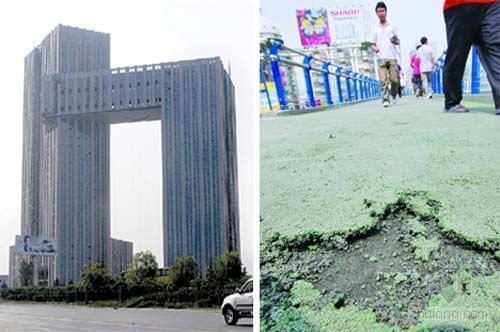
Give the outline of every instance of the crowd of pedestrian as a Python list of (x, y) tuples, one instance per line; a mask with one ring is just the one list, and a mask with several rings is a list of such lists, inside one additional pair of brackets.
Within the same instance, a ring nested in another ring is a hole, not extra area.
[[(500, 115), (500, 24), (500, 0), (444, 0), (444, 17), (446, 26), (448, 47), (443, 72), (445, 102), (444, 111), (451, 113), (459, 113), (470, 112), (467, 108), (461, 105), (462, 97), (462, 88), (461, 83), (464, 73), (468, 55), (473, 44), (477, 46), (479, 56), (491, 86), (497, 115)], [(377, 2), (375, 9), (379, 22), (374, 28), (371, 47), (375, 54), (377, 62), (377, 67), (382, 93), (382, 105), (387, 108), (391, 102), (395, 103), (397, 95), (401, 96), (401, 67), (398, 63), (399, 54), (397, 48), (400, 43), (396, 27), (387, 20), (387, 5), (383, 2)], [(431, 99), (433, 94), (431, 81), (436, 62), (436, 52), (429, 44), (428, 38), (424, 36), (420, 39), (420, 43), (410, 57), (409, 62), (412, 69), (412, 77), (413, 91), (417, 98)]]

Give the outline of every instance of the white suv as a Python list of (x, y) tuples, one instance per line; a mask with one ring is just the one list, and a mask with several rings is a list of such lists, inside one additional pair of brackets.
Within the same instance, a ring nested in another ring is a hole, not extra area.
[(242, 287), (233, 294), (226, 297), (223, 302), (221, 307), (223, 316), (226, 324), (231, 325), (235, 325), (240, 318), (253, 318), (253, 279), (249, 279)]

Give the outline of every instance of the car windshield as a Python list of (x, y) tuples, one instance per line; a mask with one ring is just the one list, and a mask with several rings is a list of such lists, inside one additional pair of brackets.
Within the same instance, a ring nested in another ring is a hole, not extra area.
[(253, 281), (251, 281), (247, 282), (241, 289), (241, 292), (244, 293), (254, 292), (253, 291)]

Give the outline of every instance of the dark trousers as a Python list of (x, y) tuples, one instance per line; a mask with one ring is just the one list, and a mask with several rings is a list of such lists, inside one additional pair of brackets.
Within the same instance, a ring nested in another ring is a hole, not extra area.
[(460, 103), (462, 99), (462, 91), (461, 84), (467, 60), (472, 44), (476, 44), (480, 60), (485, 70), (492, 89), (496, 109), (500, 109), (500, 1), (487, 4), (464, 4), (453, 7), (444, 12), (447, 34), (448, 48), (444, 66), (445, 109)]

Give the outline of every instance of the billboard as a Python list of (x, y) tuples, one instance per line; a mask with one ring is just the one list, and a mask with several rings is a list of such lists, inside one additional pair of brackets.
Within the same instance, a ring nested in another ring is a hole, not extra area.
[(371, 39), (372, 27), (375, 23), (373, 20), (376, 16), (370, 4), (359, 2), (350, 2), (341, 3), (329, 7), (328, 10), (329, 24), (331, 31), (332, 39), (338, 44), (345, 44), (360, 43)]
[(57, 240), (50, 238), (42, 236), (16, 235), (16, 240), (15, 245), (16, 249), (16, 253), (30, 255), (55, 255), (57, 252)]
[(314, 46), (323, 44), (330, 45), (331, 42), (330, 33), (328, 22), (327, 10), (323, 8), (318, 9), (308, 9), (296, 10), (296, 14), (299, 31), (302, 46)]

